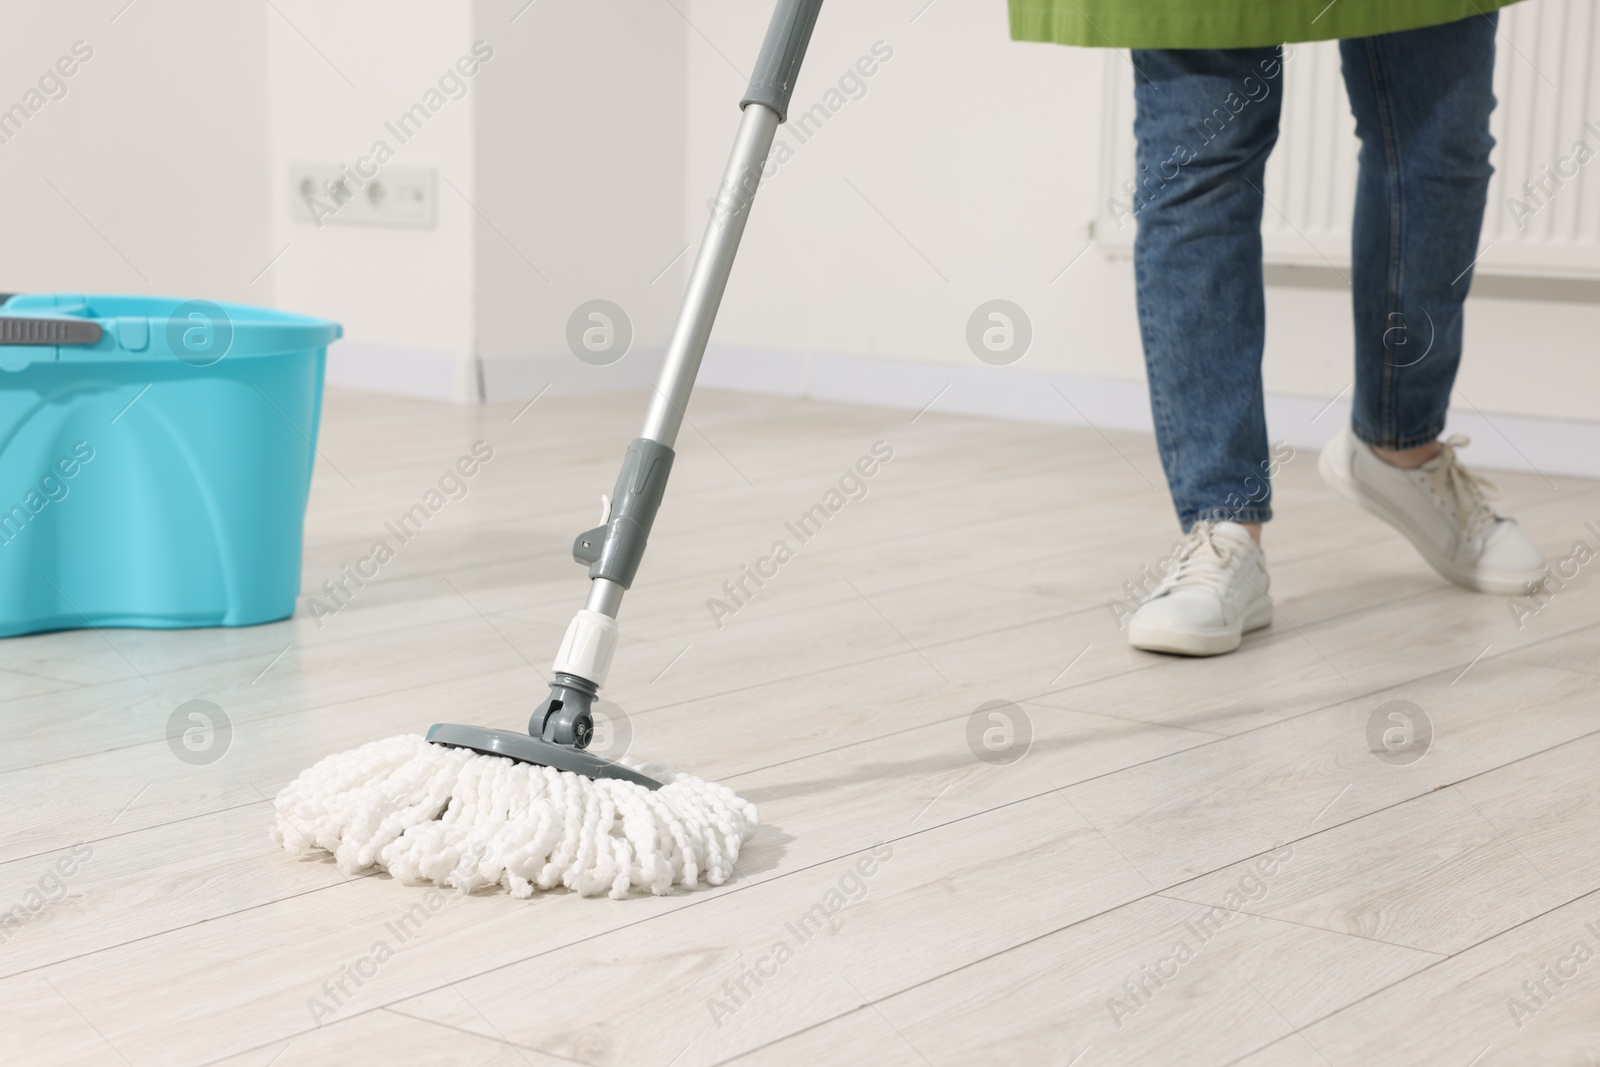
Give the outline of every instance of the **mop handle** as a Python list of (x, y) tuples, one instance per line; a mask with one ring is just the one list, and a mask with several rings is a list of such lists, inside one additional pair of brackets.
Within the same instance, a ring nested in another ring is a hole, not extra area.
[(795, 81), (823, 0), (778, 0), (749, 89), (741, 104), (743, 111), (736, 138), (686, 290), (640, 436), (630, 443), (601, 525), (577, 535), (573, 547), (574, 560), (587, 565), (591, 583), (586, 603), (569, 626), (553, 663), (550, 694), (530, 718), (529, 734), (546, 742), (583, 749), (592, 730), (591, 705), (606, 679), (618, 639), (617, 616), (623, 596), (635, 579), (675, 456), (673, 448), (778, 124), (784, 122)]
[(784, 121), (797, 75), (823, 0), (778, 0), (750, 86), (741, 103), (743, 117), (685, 293), (666, 356), (640, 438), (672, 448), (693, 386), (777, 126)]
[(603, 525), (579, 535), (574, 545), (574, 558), (590, 565), (591, 588), (587, 608), (614, 618), (624, 590), (632, 586), (674, 457), (673, 449), (778, 124), (784, 120), (797, 76), (823, 0), (778, 0), (750, 86), (741, 104), (743, 113), (734, 145), (697, 255), (640, 436), (630, 444)]

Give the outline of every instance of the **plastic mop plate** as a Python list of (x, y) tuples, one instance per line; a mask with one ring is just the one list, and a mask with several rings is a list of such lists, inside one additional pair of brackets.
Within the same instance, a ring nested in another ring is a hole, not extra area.
[(652, 790), (661, 789), (661, 783), (631, 768), (587, 751), (548, 742), (525, 733), (466, 725), (441, 723), (432, 726), (425, 737), (431, 743), (467, 749), (486, 755), (497, 756), (577, 774), (592, 779), (615, 779), (630, 782)]

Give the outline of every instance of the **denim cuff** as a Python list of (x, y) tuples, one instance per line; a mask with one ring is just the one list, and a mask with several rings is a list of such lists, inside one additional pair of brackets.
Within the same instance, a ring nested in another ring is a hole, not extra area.
[(1265, 523), (1271, 520), (1272, 512), (1270, 508), (1254, 507), (1235, 509), (1218, 507), (1207, 509), (1201, 509), (1180, 513), (1180, 522), (1186, 535), (1196, 523), (1203, 520), (1209, 520), (1215, 522), (1230, 521), (1242, 524)]
[(1393, 452), (1403, 451), (1431, 443), (1440, 437), (1446, 427), (1442, 422), (1435, 428), (1422, 434), (1388, 439), (1383, 439), (1377, 435), (1369, 434), (1352, 421), (1351, 432), (1356, 438), (1371, 447), (1378, 448)]

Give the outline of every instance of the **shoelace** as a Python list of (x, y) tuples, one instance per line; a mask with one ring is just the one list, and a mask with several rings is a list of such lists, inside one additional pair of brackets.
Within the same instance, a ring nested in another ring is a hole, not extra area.
[(1440, 462), (1433, 470), (1424, 472), (1430, 480), (1433, 490), (1453, 502), (1458, 520), (1469, 538), (1474, 538), (1504, 517), (1488, 501), (1500, 493), (1499, 485), (1467, 470), (1458, 459), (1456, 451), (1469, 445), (1471, 440), (1464, 435), (1454, 435), (1441, 442)]
[(1205, 588), (1225, 597), (1231, 584), (1230, 566), (1234, 558), (1233, 548), (1215, 541), (1213, 524), (1207, 521), (1199, 521), (1192, 527), (1175, 561), (1173, 568), (1163, 579), (1153, 596), (1180, 588)]

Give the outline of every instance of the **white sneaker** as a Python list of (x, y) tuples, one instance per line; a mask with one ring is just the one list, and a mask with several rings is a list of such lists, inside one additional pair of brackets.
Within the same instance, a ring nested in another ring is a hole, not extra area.
[(1458, 585), (1488, 593), (1519, 594), (1543, 579), (1547, 568), (1541, 551), (1517, 524), (1487, 502), (1498, 487), (1464, 469), (1455, 452), (1469, 443), (1467, 438), (1456, 435), (1445, 441), (1438, 457), (1415, 469), (1402, 469), (1384, 461), (1346, 428), (1320, 453), (1319, 470), (1327, 484), (1390, 524), (1409, 539), (1435, 571)]
[(1195, 523), (1171, 570), (1128, 622), (1128, 640), (1137, 649), (1201, 656), (1216, 655), (1238, 649), (1244, 633), (1271, 625), (1273, 608), (1267, 596), (1269, 585), (1264, 553), (1242, 526), (1234, 522), (1206, 523)]

